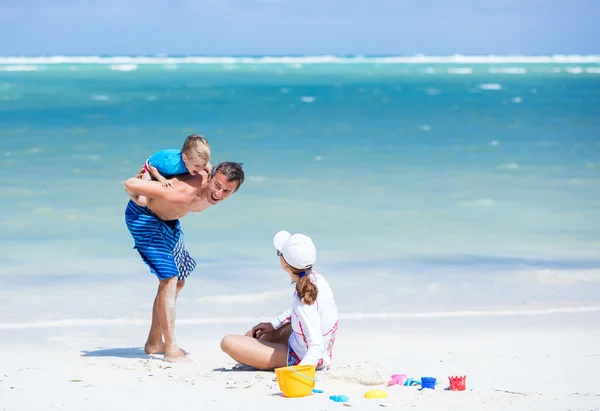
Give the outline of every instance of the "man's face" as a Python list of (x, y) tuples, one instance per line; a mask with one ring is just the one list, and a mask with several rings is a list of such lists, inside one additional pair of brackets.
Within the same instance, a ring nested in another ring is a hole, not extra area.
[(226, 177), (221, 173), (217, 173), (210, 178), (208, 185), (208, 190), (207, 195), (209, 203), (213, 205), (227, 198), (232, 194), (233, 194), (238, 187), (238, 182), (234, 181), (228, 182)]

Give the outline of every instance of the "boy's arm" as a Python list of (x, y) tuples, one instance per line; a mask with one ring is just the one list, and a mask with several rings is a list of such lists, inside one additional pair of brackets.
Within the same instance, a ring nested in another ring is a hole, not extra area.
[(165, 190), (159, 182), (155, 181), (144, 180), (136, 178), (129, 178), (124, 185), (127, 192), (132, 199), (136, 196), (144, 196), (148, 198), (160, 198), (177, 205), (187, 205), (192, 201), (194, 197), (189, 185), (179, 183), (174, 186), (174, 190)]
[(151, 175), (155, 177), (163, 186), (168, 186), (166, 185), (173, 187), (171, 180), (166, 179), (159, 171), (156, 167), (152, 166), (148, 161), (146, 164), (149, 171)]

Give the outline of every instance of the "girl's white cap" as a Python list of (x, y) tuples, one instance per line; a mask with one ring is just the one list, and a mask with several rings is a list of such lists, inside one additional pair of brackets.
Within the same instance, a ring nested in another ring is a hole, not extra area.
[(286, 231), (280, 231), (273, 237), (273, 243), (276, 249), (283, 254), (285, 261), (291, 266), (297, 269), (304, 269), (314, 265), (316, 260), (316, 249), (310, 237), (299, 233), (291, 234)]

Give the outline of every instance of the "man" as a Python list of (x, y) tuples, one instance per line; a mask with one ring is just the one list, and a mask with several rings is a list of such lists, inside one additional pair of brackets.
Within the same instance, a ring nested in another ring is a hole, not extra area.
[[(125, 214), (126, 224), (134, 239), (135, 245), (142, 259), (159, 279), (159, 285), (153, 308), (151, 328), (145, 347), (145, 352), (149, 354), (163, 352), (165, 361), (176, 362), (184, 358), (185, 354), (176, 344), (174, 331), (175, 313), (175, 304), (178, 294), (184, 285), (185, 279), (195, 267), (196, 263), (189, 255), (183, 243), (179, 219), (191, 212), (200, 212), (226, 199), (240, 187), (244, 180), (244, 174), (241, 163), (225, 162), (214, 167), (211, 174), (183, 175), (172, 178), (173, 188), (165, 188), (159, 182), (133, 178), (128, 179), (125, 183), (125, 189), (131, 199), (128, 204)], [(138, 202), (140, 196), (146, 197), (146, 202)]]

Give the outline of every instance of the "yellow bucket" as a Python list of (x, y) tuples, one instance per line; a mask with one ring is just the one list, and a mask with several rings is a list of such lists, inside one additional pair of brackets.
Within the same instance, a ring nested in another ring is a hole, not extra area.
[(303, 397), (310, 395), (315, 385), (316, 370), (314, 365), (298, 365), (295, 366), (276, 368), (275, 371), (279, 387), (282, 392), (284, 397), (288, 397), (292, 398)]

